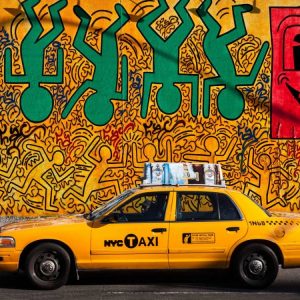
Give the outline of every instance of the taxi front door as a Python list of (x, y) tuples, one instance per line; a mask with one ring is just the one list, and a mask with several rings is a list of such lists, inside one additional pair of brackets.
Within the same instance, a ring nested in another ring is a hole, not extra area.
[(97, 268), (136, 269), (151, 268), (155, 269), (164, 268), (168, 268), (168, 249), (169, 221), (165, 221), (170, 209), (169, 193), (161, 192), (163, 193), (145, 193), (134, 196), (128, 201), (111, 212), (103, 219), (95, 222), (92, 229), (91, 244), (91, 259), (92, 267)]

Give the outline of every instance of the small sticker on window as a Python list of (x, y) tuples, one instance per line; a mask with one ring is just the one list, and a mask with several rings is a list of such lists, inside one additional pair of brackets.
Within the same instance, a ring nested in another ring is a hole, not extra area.
[(183, 233), (182, 238), (183, 245), (184, 244), (202, 244), (211, 243), (215, 243), (215, 233), (209, 232), (206, 232), (202, 233)]

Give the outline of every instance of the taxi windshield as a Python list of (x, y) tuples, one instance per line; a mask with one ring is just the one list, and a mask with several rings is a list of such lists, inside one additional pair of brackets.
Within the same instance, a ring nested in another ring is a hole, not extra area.
[(84, 218), (85, 218), (88, 220), (94, 220), (94, 219), (99, 217), (104, 214), (116, 205), (118, 204), (124, 199), (134, 193), (135, 190), (134, 189), (130, 189), (125, 191), (116, 197), (102, 205), (90, 213), (84, 214)]

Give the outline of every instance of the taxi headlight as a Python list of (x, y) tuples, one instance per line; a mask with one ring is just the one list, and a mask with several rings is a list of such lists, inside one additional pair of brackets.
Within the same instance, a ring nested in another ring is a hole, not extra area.
[(15, 239), (13, 237), (1, 236), (0, 237), (0, 248), (11, 248), (15, 247)]

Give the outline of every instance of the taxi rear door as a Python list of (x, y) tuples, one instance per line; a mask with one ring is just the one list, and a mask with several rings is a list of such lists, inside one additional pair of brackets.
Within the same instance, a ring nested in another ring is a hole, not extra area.
[(176, 197), (175, 218), (170, 224), (169, 251), (169, 258), (170, 268), (221, 268), (226, 266), (229, 251), (238, 241), (244, 237), (247, 231), (247, 224), (240, 212), (226, 193), (201, 192), (193, 191), (195, 192), (178, 192)]

